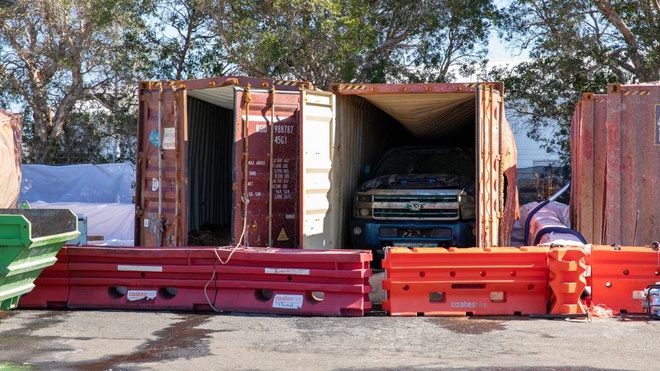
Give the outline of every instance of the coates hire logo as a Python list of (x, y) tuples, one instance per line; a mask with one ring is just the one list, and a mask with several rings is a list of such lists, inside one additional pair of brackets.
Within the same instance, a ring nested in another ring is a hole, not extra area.
[(127, 300), (130, 301), (148, 301), (153, 300), (156, 298), (157, 292), (156, 290), (129, 290), (127, 293)]
[(485, 302), (462, 301), (461, 301), (457, 302), (451, 302), (450, 304), (451, 308), (461, 308), (461, 309), (465, 308), (469, 309), (480, 308), (487, 308), (488, 304)]

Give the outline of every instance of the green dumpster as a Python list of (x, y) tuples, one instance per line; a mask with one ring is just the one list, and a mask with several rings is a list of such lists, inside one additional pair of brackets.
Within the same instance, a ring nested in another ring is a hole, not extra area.
[(67, 209), (0, 209), (0, 310), (9, 310), (17, 307), (20, 296), (29, 292), (34, 288), (34, 281), (46, 267), (53, 265), (56, 261), (56, 255), (65, 243), (80, 236), (77, 227), (77, 216), (71, 211)]

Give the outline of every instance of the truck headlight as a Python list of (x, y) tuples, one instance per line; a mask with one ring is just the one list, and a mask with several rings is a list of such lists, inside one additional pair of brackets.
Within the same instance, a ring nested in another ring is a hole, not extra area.
[(353, 228), (353, 234), (357, 236), (362, 234), (362, 228), (357, 226)]
[(358, 214), (361, 216), (369, 216), (370, 214), (370, 210), (366, 208), (362, 208), (358, 209)]
[(356, 194), (355, 197), (355, 201), (358, 202), (372, 202), (372, 196), (367, 194)]
[(473, 196), (465, 194), (460, 196), (459, 204), (461, 219), (474, 219), (476, 216), (475, 205), (475, 201)]

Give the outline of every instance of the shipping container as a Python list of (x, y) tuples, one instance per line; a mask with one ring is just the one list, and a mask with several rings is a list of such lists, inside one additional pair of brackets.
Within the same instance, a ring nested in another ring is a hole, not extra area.
[(21, 148), (22, 116), (0, 109), (0, 191), (0, 208), (16, 208), (20, 192), (21, 178)]
[(571, 126), (571, 166), (572, 176), (570, 205), (571, 221), (572, 228), (578, 231), (589, 243), (598, 244), (603, 244), (603, 215), (605, 187), (605, 172), (607, 151), (606, 144), (607, 94), (584, 93), (581, 101), (577, 103)]
[(503, 83), (431, 83), (427, 84), (334, 84), (331, 89), (336, 96), (336, 141), (339, 145), (333, 168), (336, 172), (333, 188), (338, 195), (335, 209), (339, 211), (336, 225), (345, 230), (338, 236), (345, 244), (349, 237), (348, 224), (352, 214), (352, 195), (363, 180), (363, 168), (372, 164), (388, 149), (406, 145), (435, 145), (458, 146), (471, 148), (475, 155), (476, 229), (476, 245), (480, 247), (509, 245), (514, 221), (518, 214), (517, 173), (517, 155), (514, 138), (504, 112)]
[[(136, 246), (188, 246), (189, 237), (200, 237), (190, 244), (227, 244), (231, 241), (248, 246), (297, 247), (301, 244), (299, 208), (303, 207), (299, 195), (306, 189), (301, 189), (302, 161), (302, 131), (299, 118), (307, 108), (300, 99), (318, 95), (321, 105), (330, 101), (331, 94), (300, 89), (308, 84), (241, 77), (223, 77), (175, 82), (141, 82), (139, 88), (138, 148), (136, 192)], [(332, 119), (328, 113), (327, 121)]]
[(607, 244), (636, 245), (646, 245), (659, 239), (660, 221), (660, 210), (657, 206), (658, 187), (660, 187), (660, 82), (643, 84), (629, 85), (609, 84), (607, 92), (607, 115), (606, 130), (607, 138), (605, 207), (603, 219), (605, 237), (603, 242)]
[[(514, 218), (517, 214), (516, 151), (513, 136), (504, 115), (502, 84), (404, 84), (334, 85), (331, 92), (316, 90), (308, 84), (239, 77), (221, 77), (200, 80), (140, 83), (137, 182), (136, 189), (136, 245), (175, 246), (200, 244), (199, 233), (209, 229), (226, 231), (222, 242), (249, 246), (328, 249), (351, 247), (348, 224), (351, 216), (352, 196), (362, 179), (363, 169), (387, 149), (400, 145), (442, 144), (463, 145), (473, 149), (477, 158), (475, 187), (478, 198), (478, 246), (508, 245)], [(220, 245), (220, 240), (208, 239), (209, 244)]]

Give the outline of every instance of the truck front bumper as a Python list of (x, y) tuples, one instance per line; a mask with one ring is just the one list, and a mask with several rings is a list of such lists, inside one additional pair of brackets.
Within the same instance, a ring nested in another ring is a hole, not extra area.
[(475, 221), (429, 222), (376, 221), (372, 220), (352, 219), (350, 225), (351, 240), (353, 248), (366, 249), (372, 250), (374, 254), (374, 260), (378, 260), (384, 257), (383, 247), (389, 246), (396, 247), (471, 247), (476, 245), (476, 239), (474, 233)]

